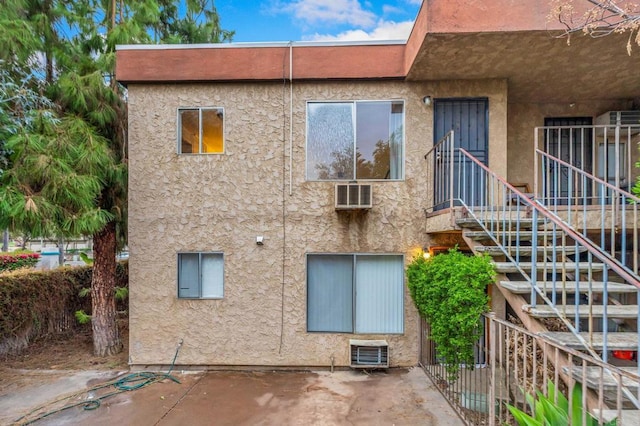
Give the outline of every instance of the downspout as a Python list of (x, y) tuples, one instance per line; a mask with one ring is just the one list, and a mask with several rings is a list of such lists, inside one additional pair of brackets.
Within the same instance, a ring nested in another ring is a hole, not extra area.
[(289, 115), (289, 177), (289, 195), (292, 196), (292, 169), (293, 139), (293, 60), (292, 56), (293, 50), (293, 42), (289, 42), (289, 81), (290, 95), (289, 104), (290, 108)]
[[(286, 84), (285, 63), (283, 57), (283, 92), (282, 96), (283, 108), (283, 131), (282, 135), (283, 139), (282, 168), (283, 175), (282, 176), (282, 256), (281, 299), (281, 314), (280, 335), (278, 353), (282, 353), (284, 334), (284, 297), (286, 276), (285, 272), (286, 264), (286, 198), (285, 193), (286, 179), (285, 175), (286, 137), (285, 128), (286, 124), (285, 93)], [(289, 89), (290, 93), (289, 100), (290, 105), (289, 110), (289, 195), (292, 196), (292, 162), (293, 142), (292, 137), (293, 133), (292, 128), (292, 122), (293, 108), (292, 103), (293, 99), (292, 90), (292, 53), (293, 41), (289, 42)]]

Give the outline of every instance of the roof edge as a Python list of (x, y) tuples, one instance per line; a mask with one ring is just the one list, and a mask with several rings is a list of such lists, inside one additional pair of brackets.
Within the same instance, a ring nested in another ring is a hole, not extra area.
[(303, 47), (327, 47), (372, 46), (405, 45), (407, 40), (364, 40), (362, 41), (293, 41), (271, 42), (247, 42), (225, 43), (180, 44), (138, 44), (116, 45), (116, 51), (135, 50), (170, 50), (193, 49), (207, 49), (214, 48), (218, 49), (233, 48), (260, 48)]

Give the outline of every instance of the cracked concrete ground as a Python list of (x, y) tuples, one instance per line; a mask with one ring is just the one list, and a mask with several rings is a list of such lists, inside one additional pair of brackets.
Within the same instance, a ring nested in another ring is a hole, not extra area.
[[(88, 424), (93, 426), (106, 425), (362, 425), (463, 425), (460, 420), (420, 368), (367, 372), (353, 370), (300, 372), (215, 371), (191, 373), (174, 373), (180, 384), (167, 380), (153, 384), (138, 390), (122, 393), (103, 400), (99, 408), (88, 412), (77, 406), (36, 421), (35, 425), (65, 425)], [(21, 387), (0, 395), (0, 424), (11, 423), (46, 400), (54, 400), (62, 393), (70, 393), (95, 385), (96, 379), (105, 380), (99, 373), (76, 372), (52, 379), (47, 385)], [(87, 394), (75, 396), (75, 402), (87, 399)]]

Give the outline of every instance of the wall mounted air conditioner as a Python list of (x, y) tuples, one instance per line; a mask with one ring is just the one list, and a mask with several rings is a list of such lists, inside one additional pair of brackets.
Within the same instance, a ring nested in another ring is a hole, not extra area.
[(375, 368), (389, 368), (389, 354), (388, 343), (384, 340), (359, 340), (349, 339), (351, 367), (368, 369)]
[(626, 126), (633, 125), (640, 125), (640, 111), (609, 111), (597, 117), (595, 121), (595, 125), (607, 125), (611, 126), (620, 125)]
[(341, 210), (371, 209), (372, 205), (372, 186), (368, 184), (347, 183), (349, 184), (336, 184), (335, 191), (335, 210)]

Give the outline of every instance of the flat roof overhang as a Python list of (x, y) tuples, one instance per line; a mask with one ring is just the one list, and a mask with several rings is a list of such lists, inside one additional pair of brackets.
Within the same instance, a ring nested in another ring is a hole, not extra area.
[[(423, 2), (408, 42), (352, 42), (319, 43), (309, 42), (260, 43), (249, 44), (119, 46), (116, 53), (116, 78), (123, 83), (269, 81), (294, 80), (342, 80), (401, 79), (419, 81), (505, 79), (508, 83), (509, 102), (572, 102), (576, 100), (640, 99), (640, 47), (635, 45), (631, 56), (625, 51), (629, 34), (615, 34), (595, 39), (575, 32), (569, 46), (565, 38), (558, 38), (562, 27), (558, 21), (549, 15), (550, 4), (539, 0), (493, 0), (488, 2), (463, 0), (430, 0)], [(592, 4), (584, 0), (574, 6), (586, 10)]]
[(510, 32), (454, 33), (426, 34), (407, 72), (408, 81), (498, 79), (506, 79), (508, 83), (509, 102), (571, 102), (575, 100), (630, 99), (640, 97), (640, 46), (635, 46), (631, 55), (627, 54), (626, 46), (628, 35), (612, 35), (600, 38), (594, 38), (580, 34), (574, 34), (568, 46), (566, 38), (557, 38), (558, 32), (541, 31)]
[(271, 43), (259, 44), (190, 45), (174, 46), (170, 45), (150, 46), (145, 45), (119, 46), (116, 55), (116, 78), (123, 83), (239, 81), (281, 81), (290, 77), (290, 53), (292, 57), (292, 76), (297, 80), (332, 79), (401, 79), (405, 77), (403, 63), (405, 43), (401, 42), (379, 42), (374, 44)]
[[(509, 102), (571, 102), (575, 100), (629, 99), (640, 97), (640, 46), (634, 45), (632, 54), (628, 55), (626, 49), (629, 34), (615, 34), (600, 38), (592, 38), (579, 32), (572, 34), (570, 46), (565, 38), (559, 38), (565, 28), (552, 13), (552, 3), (539, 0), (502, 0), (480, 1), (458, 0), (430, 0), (423, 3), (409, 38), (405, 55), (405, 67), (408, 81), (499, 79), (507, 79)], [(594, 5), (588, 0), (577, 0), (570, 4), (578, 21)], [(621, 0), (620, 6), (632, 1)]]

